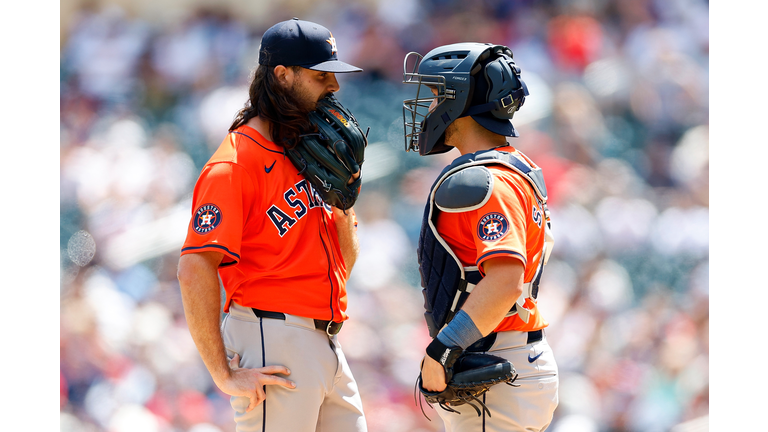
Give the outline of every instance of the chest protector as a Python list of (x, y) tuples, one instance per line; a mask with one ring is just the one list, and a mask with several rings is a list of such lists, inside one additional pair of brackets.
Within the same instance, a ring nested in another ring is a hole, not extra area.
[(449, 323), (482, 277), (476, 266), (464, 267), (450, 247), (437, 231), (436, 222), (440, 212), (459, 213), (478, 209), (488, 201), (493, 190), (494, 177), (486, 166), (502, 165), (522, 175), (533, 188), (538, 203), (545, 216), (545, 240), (540, 254), (541, 258), (536, 272), (530, 281), (524, 281), (523, 293), (506, 316), (519, 315), (524, 322), (528, 322), (529, 312), (523, 307), (527, 298), (536, 299), (542, 271), (548, 259), (554, 243), (551, 233), (546, 187), (541, 169), (532, 166), (523, 158), (507, 152), (488, 150), (461, 156), (443, 170), (431, 188), (423, 219), (417, 252), (424, 298), (425, 316), (431, 337), (435, 337), (445, 324)]

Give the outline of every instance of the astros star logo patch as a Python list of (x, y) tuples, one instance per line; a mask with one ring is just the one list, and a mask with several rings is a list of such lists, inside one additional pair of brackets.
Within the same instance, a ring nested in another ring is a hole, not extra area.
[(479, 220), (477, 228), (477, 236), (484, 241), (494, 241), (503, 237), (509, 231), (509, 223), (506, 217), (500, 213), (488, 213)]
[(199, 234), (205, 234), (216, 228), (220, 223), (222, 219), (222, 215), (220, 209), (216, 206), (212, 204), (206, 204), (199, 207), (195, 212), (193, 226), (194, 231)]

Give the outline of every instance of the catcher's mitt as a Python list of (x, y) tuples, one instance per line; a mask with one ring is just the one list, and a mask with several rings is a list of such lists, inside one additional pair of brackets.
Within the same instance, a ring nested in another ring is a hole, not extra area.
[[(491, 418), (491, 413), (479, 398), (493, 386), (502, 383), (515, 386), (514, 382), (518, 376), (512, 363), (505, 359), (494, 355), (465, 352), (459, 355), (452, 367), (446, 368), (446, 376), (449, 377), (446, 388), (440, 392), (431, 392), (422, 387), (421, 374), (417, 380), (416, 387), (431, 408), (433, 403), (448, 411), (458, 413), (460, 412), (450, 407), (468, 404), (474, 408), (480, 417), (482, 408)], [(420, 397), (418, 403), (424, 415), (429, 419), (424, 412)], [(414, 397), (419, 397), (415, 390)]]
[[(362, 181), (361, 167), (364, 160), (364, 151), (367, 145), (367, 133), (363, 135), (356, 118), (331, 94), (318, 102), (316, 110), (309, 114), (309, 121), (317, 127), (317, 133), (302, 135), (297, 145), (286, 152), (289, 159), (313, 186), (326, 203), (343, 210), (348, 209), (353, 206), (358, 196)], [(353, 180), (353, 174), (359, 172), (360, 176)]]

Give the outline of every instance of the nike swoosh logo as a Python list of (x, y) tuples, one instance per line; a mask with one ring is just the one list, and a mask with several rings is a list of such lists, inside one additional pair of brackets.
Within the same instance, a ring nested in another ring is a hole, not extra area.
[(270, 172), (274, 166), (276, 161), (273, 161), (272, 166), (271, 164), (269, 168), (268, 169), (265, 165), (265, 171), (266, 173), (270, 173)]
[(538, 354), (534, 357), (530, 357), (532, 356), (529, 354), (528, 359), (529, 363), (532, 363), (538, 359), (543, 353), (544, 352), (542, 352)]

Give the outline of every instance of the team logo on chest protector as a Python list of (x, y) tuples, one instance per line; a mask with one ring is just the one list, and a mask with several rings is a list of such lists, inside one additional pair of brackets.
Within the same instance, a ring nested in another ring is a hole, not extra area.
[(477, 234), (479, 238), (485, 241), (494, 241), (499, 239), (507, 233), (509, 229), (509, 223), (507, 219), (503, 214), (497, 213), (488, 213), (482, 217), (478, 223), (477, 230)]
[(216, 206), (212, 204), (206, 204), (201, 206), (195, 211), (193, 227), (195, 232), (199, 234), (205, 234), (216, 228), (220, 223), (222, 219), (222, 215), (220, 209)]

